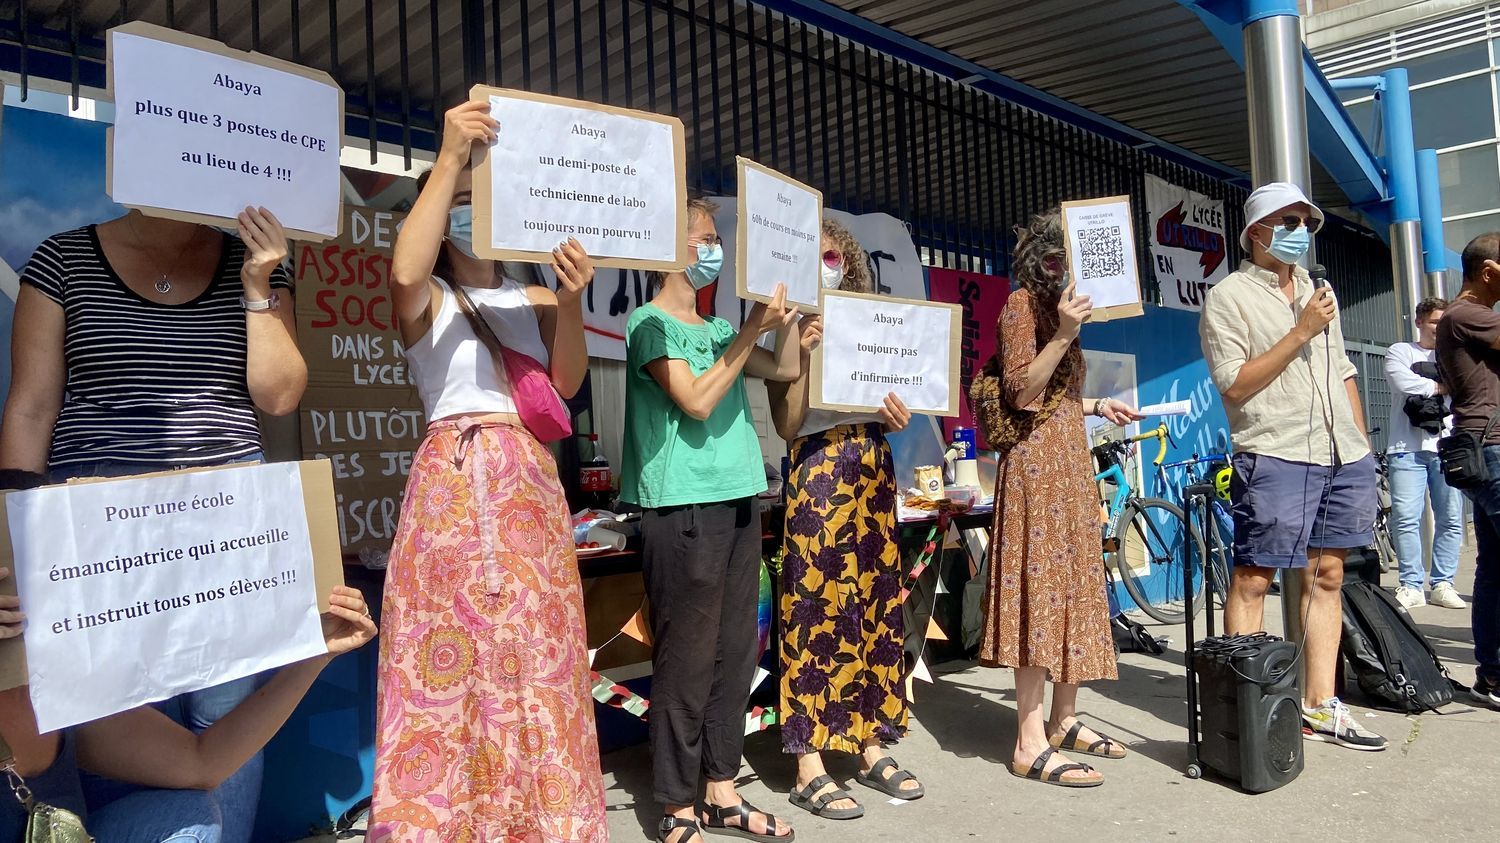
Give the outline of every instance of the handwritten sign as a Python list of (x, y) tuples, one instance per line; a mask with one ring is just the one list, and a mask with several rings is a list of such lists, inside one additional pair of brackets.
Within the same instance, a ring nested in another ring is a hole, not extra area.
[(395, 531), (411, 459), (425, 434), (425, 419), (407, 367), (388, 291), (391, 251), (404, 214), (348, 207), (342, 236), (323, 245), (297, 243), (294, 251), (297, 291), (298, 340), (309, 369), (309, 384), (302, 401), (300, 425), (304, 457), (332, 462), (341, 542), (345, 552), (388, 550)]
[(888, 392), (897, 394), (912, 412), (949, 416), (958, 415), (959, 351), (962, 311), (959, 306), (828, 290), (824, 292), (824, 339), (812, 358), (810, 406), (821, 409), (862, 412), (879, 410)]
[(957, 417), (943, 420), (944, 441), (948, 441), (953, 428), (959, 426), (975, 429), (981, 449), (987, 446), (977, 429), (968, 395), (973, 377), (996, 351), (998, 321), (1010, 291), (1009, 278), (951, 269), (932, 268), (928, 270), (931, 301), (957, 304), (962, 310), (960, 353), (960, 411)]
[[(31, 697), (41, 731), (52, 731), (324, 653), (318, 599), (326, 594), (331, 511), (327, 464), (278, 463), (53, 486), (7, 495), (6, 504), (18, 588), (28, 616), (24, 637)], [(314, 546), (323, 548), (324, 583), (319, 581)], [(332, 554), (333, 575), (339, 575), (336, 546)], [(315, 479), (305, 486), (305, 472)]]
[(571, 237), (576, 238), (599, 266), (671, 271), (680, 269), (692, 261), (686, 234), (686, 165), (681, 121), (673, 117), (514, 90), (475, 85), (470, 100), (488, 102), (500, 128), (497, 143), (474, 151), (474, 250), (481, 258), (548, 262), (553, 247)]
[(1116, 196), (1099, 199), (1065, 202), (1061, 204), (1068, 264), (1079, 294), (1090, 296), (1093, 305), (1092, 321), (1102, 322), (1117, 318), (1142, 315), (1143, 309), (1129, 196)]
[(804, 312), (820, 313), (820, 281), (822, 193), (744, 157), (737, 157), (738, 177), (736, 279), (738, 296), (743, 300), (769, 302), (778, 284), (785, 284), (787, 302), (801, 306)]
[(109, 30), (107, 44), (108, 87), (116, 104), (115, 124), (110, 130), (107, 178), (109, 194), (116, 202), (158, 216), (217, 225), (229, 222), (248, 205), (268, 207), (295, 238), (320, 241), (338, 235), (341, 188), (339, 157), (344, 107), (342, 89), (325, 73), (262, 55), (235, 50), (215, 41), (136, 21)]

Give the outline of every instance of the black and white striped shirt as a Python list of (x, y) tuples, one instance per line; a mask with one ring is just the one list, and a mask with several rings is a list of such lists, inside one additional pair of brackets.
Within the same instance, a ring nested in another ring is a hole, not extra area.
[[(66, 326), (64, 349), (67, 371), (64, 403), (54, 429), (49, 461), (52, 468), (104, 461), (166, 466), (217, 464), (261, 451), (260, 431), (246, 380), (247, 338), (240, 277), (246, 246), (236, 238), (225, 234), (214, 279), (198, 298), (176, 306), (147, 301), (124, 284), (102, 252), (95, 225), (48, 237), (35, 251), (19, 278), (64, 308)], [(282, 267), (272, 275), (272, 288), (289, 289), (292, 281)]]

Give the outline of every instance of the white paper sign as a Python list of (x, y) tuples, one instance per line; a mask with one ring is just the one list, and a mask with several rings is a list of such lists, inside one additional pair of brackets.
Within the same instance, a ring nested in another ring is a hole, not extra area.
[(24, 636), (32, 702), (42, 732), (66, 727), (324, 653), (311, 545), (298, 464), (283, 463), (36, 489), (6, 496), (18, 587), (27, 619)]
[(1096, 318), (1109, 318), (1108, 309), (1122, 308), (1120, 315), (1140, 314), (1141, 299), (1135, 243), (1128, 197), (1112, 197), (1104, 199), (1062, 203), (1062, 210), (1071, 275), (1077, 285), (1077, 293), (1091, 298)]
[(738, 159), (739, 187), (739, 227), (743, 233), (743, 239), (737, 238), (737, 288), (741, 298), (770, 301), (778, 284), (785, 284), (787, 303), (803, 306), (805, 312), (819, 312), (821, 281), (821, 193), (742, 157)]
[(824, 290), (823, 339), (813, 358), (810, 403), (814, 408), (853, 411), (876, 411), (889, 393), (895, 393), (913, 413), (956, 416), (961, 308), (957, 305), (906, 300)]
[(1230, 270), (1227, 248), (1224, 203), (1146, 173), (1145, 182), (1151, 264), (1160, 290), (1163, 306), (1200, 312), (1207, 289), (1226, 277)]
[(685, 236), (679, 230), (686, 213), (685, 178), (680, 161), (680, 125), (675, 119), (521, 93), (488, 91), (492, 117), (500, 123), (498, 139), (485, 153), (489, 180), (475, 190), (476, 207), (487, 200), (488, 214), (476, 214), (474, 235), (479, 256), (497, 259), (540, 260), (569, 237), (575, 237), (596, 262), (614, 266), (610, 259), (667, 264), (680, 268)]
[[(338, 235), (342, 185), (339, 158), (343, 112), (342, 92), (326, 75), (261, 56), (231, 50), (221, 44), (137, 23), (109, 32), (110, 77), (116, 105), (110, 144), (110, 195), (117, 203), (158, 211), (231, 220), (247, 206), (267, 207), (298, 239), (324, 239)], [(130, 30), (159, 33), (172, 41), (134, 34)]]

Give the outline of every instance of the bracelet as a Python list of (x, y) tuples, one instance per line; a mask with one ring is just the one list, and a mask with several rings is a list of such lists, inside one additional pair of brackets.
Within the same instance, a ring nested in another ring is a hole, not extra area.
[(269, 299), (254, 301), (248, 300), (243, 294), (240, 298), (240, 303), (243, 309), (250, 312), (262, 312), (278, 309), (280, 302), (279, 293), (273, 291)]
[(1105, 398), (1096, 398), (1094, 409), (1092, 415), (1098, 417), (1102, 417), (1102, 407), (1105, 401), (1110, 400)]

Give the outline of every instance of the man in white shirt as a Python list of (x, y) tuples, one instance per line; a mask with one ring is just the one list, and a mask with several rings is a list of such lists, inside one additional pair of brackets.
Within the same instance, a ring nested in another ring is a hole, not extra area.
[[(1417, 343), (1397, 343), (1388, 348), (1384, 369), (1392, 397), (1388, 431), (1387, 470), (1392, 499), (1392, 532), (1399, 564), (1398, 600), (1409, 609), (1430, 603), (1459, 610), (1468, 606), (1453, 587), (1463, 535), (1461, 495), (1444, 481), (1437, 454), (1437, 440), (1451, 431), (1451, 416), (1446, 414), (1446, 389), (1436, 377), (1436, 330), (1447, 304), (1443, 299), (1429, 298), (1419, 303), (1416, 311), (1419, 336)], [(1430, 496), (1433, 515), (1431, 597), (1424, 595), (1428, 574), (1423, 558), (1422, 519)]]

